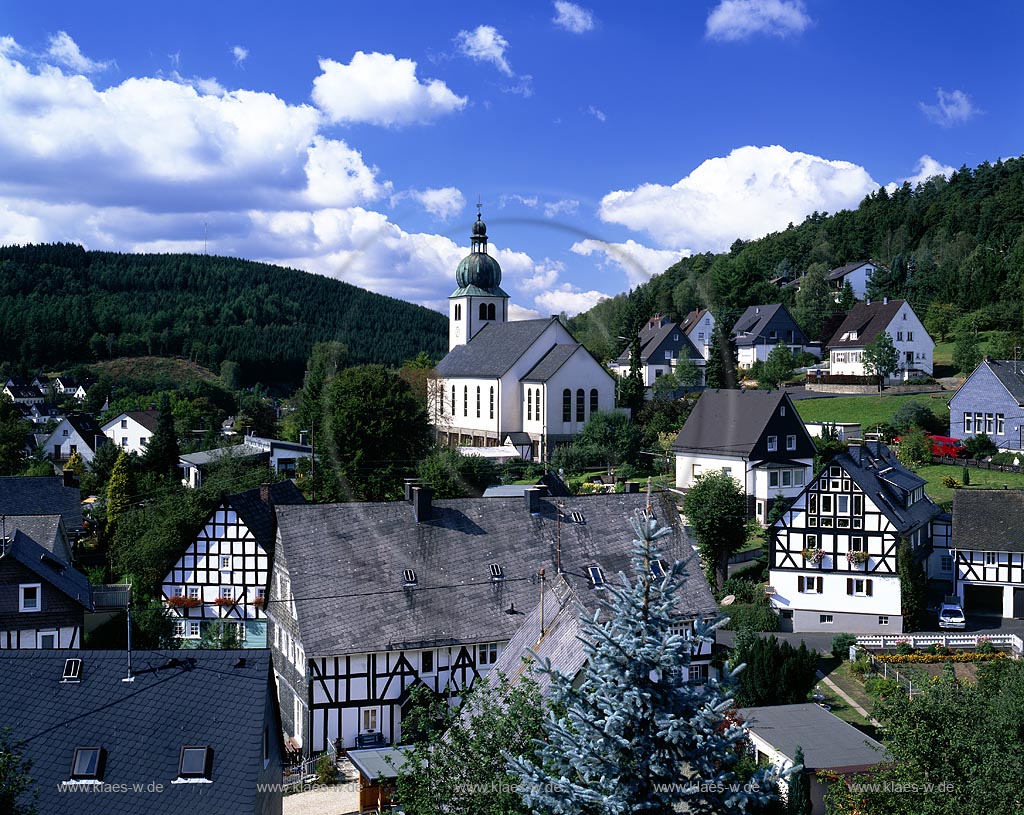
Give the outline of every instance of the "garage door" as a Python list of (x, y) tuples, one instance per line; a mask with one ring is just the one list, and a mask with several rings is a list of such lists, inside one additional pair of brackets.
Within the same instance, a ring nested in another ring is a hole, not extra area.
[(973, 614), (1002, 616), (1003, 608), (1003, 586), (996, 586), (964, 585), (964, 610), (967, 615)]

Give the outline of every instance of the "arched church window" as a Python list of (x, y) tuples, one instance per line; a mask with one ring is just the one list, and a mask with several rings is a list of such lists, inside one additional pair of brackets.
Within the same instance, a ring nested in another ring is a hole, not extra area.
[(563, 422), (571, 422), (572, 416), (572, 396), (570, 388), (563, 391)]
[(527, 420), (532, 420), (533, 416), (532, 403), (533, 391), (530, 387), (527, 390)]
[(494, 419), (495, 405), (495, 391), (494, 386), (490, 386), (490, 419)]
[(479, 320), (487, 320), (487, 304), (481, 303), (479, 307)]
[(496, 319), (495, 304), (491, 303), (487, 305), (487, 319), (492, 321)]
[(590, 409), (591, 415), (599, 411), (599, 405), (598, 390), (595, 388), (590, 390)]
[(464, 410), (464, 417), (468, 415), (468, 404), (469, 406), (468, 397), (468, 385), (464, 387), (464, 393), (463, 398), (464, 406), (463, 404)]
[(462, 316), (461, 311), (461, 304), (455, 304), (454, 311), (454, 317), (456, 321), (460, 321)]
[(451, 409), (450, 411), (452, 416), (456, 416), (456, 386), (452, 384), (451, 389)]
[(584, 391), (582, 388), (577, 390), (576, 397), (576, 422), (585, 422), (585, 398)]
[(536, 390), (535, 413), (538, 420), (541, 420), (542, 416), (541, 411), (541, 391), (539, 387)]
[(480, 419), (481, 413), (481, 387), (477, 385), (476, 392), (476, 417)]

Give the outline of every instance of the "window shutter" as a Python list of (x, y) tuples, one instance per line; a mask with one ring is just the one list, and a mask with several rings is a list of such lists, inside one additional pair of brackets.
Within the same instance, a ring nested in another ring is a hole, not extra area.
[(870, 578), (865, 581), (865, 591), (867, 596), (872, 596), (872, 586), (873, 582)]
[(823, 593), (823, 577), (819, 576), (816, 579), (817, 593)]
[(798, 592), (802, 594), (805, 590), (805, 576), (798, 576)]
[(854, 582), (852, 578), (847, 578), (847, 595), (854, 595)]

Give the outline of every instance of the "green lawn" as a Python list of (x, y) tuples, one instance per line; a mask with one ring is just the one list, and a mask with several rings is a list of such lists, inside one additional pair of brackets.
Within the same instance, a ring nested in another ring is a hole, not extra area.
[[(927, 481), (925, 488), (926, 494), (938, 503), (952, 502), (954, 490), (941, 484), (943, 477), (952, 476), (958, 483), (962, 483), (963, 467), (955, 465), (925, 465), (917, 468), (916, 472)], [(1024, 489), (1024, 474), (1006, 473), (970, 467), (969, 471), (970, 475), (970, 486), (960, 488), (965, 489), (982, 488), (1001, 489), (1005, 483), (1010, 489)]]
[[(833, 658), (823, 658), (819, 666), (822, 672), (866, 710), (871, 711), (873, 702), (863, 689), (863, 685), (849, 674), (847, 662), (840, 664)], [(827, 686), (824, 682), (819, 682), (816, 687), (824, 697), (823, 702), (829, 706), (831, 712), (841, 719), (853, 725), (870, 737), (879, 739), (878, 729)]]
[(892, 423), (893, 416), (900, 406), (909, 402), (919, 402), (928, 406), (937, 415), (943, 418), (948, 418), (948, 400), (953, 394), (947, 391), (933, 394), (893, 394), (854, 396), (844, 396), (829, 398), (802, 399), (795, 402), (800, 418), (806, 422), (860, 422), (864, 432), (870, 432), (871, 427), (882, 422)]

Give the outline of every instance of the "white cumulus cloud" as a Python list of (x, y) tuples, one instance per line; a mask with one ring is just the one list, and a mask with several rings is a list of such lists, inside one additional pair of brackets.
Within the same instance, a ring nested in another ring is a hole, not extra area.
[(614, 243), (591, 239), (587, 239), (573, 244), (570, 249), (573, 253), (583, 256), (599, 255), (604, 257), (600, 265), (605, 266), (613, 263), (625, 273), (631, 287), (647, 282), (653, 275), (659, 274), (671, 265), (679, 261), (683, 253), (672, 250), (661, 250), (647, 247), (630, 239), (623, 243)]
[(947, 178), (956, 170), (952, 166), (944, 165), (929, 155), (925, 154), (917, 162), (917, 171), (914, 175), (899, 179), (885, 185), (888, 192), (893, 192), (905, 183), (909, 183), (912, 187), (925, 182), (936, 176), (942, 176)]
[(244, 63), (248, 57), (249, 53), (248, 49), (239, 45), (232, 46), (231, 52), (234, 60), (237, 65), (240, 65)]
[(605, 113), (594, 105), (590, 105), (588, 109), (588, 113), (602, 123), (606, 121), (607, 117)]
[(554, 5), (556, 13), (553, 22), (558, 26), (572, 33), (580, 34), (592, 30), (595, 25), (593, 12), (567, 0), (555, 0)]
[(706, 36), (710, 39), (726, 41), (738, 41), (748, 39), (756, 34), (763, 34), (782, 38), (794, 34), (799, 34), (811, 24), (811, 19), (806, 13), (803, 2), (799, 0), (722, 0), (708, 15), (706, 23)]
[(557, 288), (539, 295), (535, 299), (535, 304), (543, 314), (559, 314), (564, 311), (570, 317), (590, 309), (600, 301), (609, 296), (596, 290), (582, 291), (566, 283)]
[(65, 66), (75, 71), (85, 74), (101, 72), (114, 64), (110, 61), (101, 62), (92, 60), (84, 55), (75, 41), (65, 31), (61, 31), (50, 37), (47, 52), (47, 56), (58, 64)]
[(314, 80), (312, 98), (332, 123), (368, 123), (385, 126), (393, 126), (426, 121), (463, 109), (469, 100), (452, 92), (443, 81), (435, 79), (419, 80), (416, 75), (417, 63), (409, 59), (399, 59), (390, 54), (366, 53), (358, 51), (348, 65), (329, 59), (321, 59), (319, 63), (322, 73)]
[(550, 219), (562, 214), (575, 214), (578, 210), (580, 201), (573, 199), (565, 199), (546, 203), (544, 206), (544, 216)]
[(735, 149), (727, 156), (709, 159), (672, 186), (649, 183), (633, 189), (610, 192), (600, 201), (599, 216), (604, 220), (650, 234), (663, 246), (677, 250), (724, 251), (737, 239), (754, 239), (801, 221), (813, 211), (829, 212), (856, 207), (865, 195), (879, 187), (864, 168), (850, 162), (831, 160), (800, 152), (792, 152), (778, 145), (765, 147), (748, 146)]
[(454, 187), (445, 187), (441, 188), (429, 188), (421, 190), (408, 190), (397, 193), (391, 198), (392, 206), (404, 199), (411, 199), (420, 204), (424, 210), (439, 220), (447, 221), (464, 210), (466, 203), (465, 199), (461, 191)]
[(920, 101), (919, 107), (929, 120), (943, 127), (951, 127), (955, 125), (965, 123), (980, 112), (974, 105), (968, 95), (959, 89), (947, 92), (940, 87), (937, 91), (937, 101), (933, 106)]
[(460, 53), (476, 61), (487, 62), (495, 66), (505, 75), (512, 77), (514, 73), (505, 57), (505, 53), (508, 47), (508, 42), (492, 25), (481, 25), (472, 31), (460, 30), (456, 36), (455, 41)]

